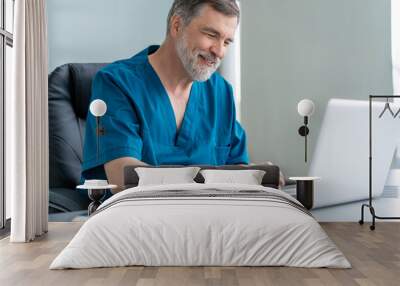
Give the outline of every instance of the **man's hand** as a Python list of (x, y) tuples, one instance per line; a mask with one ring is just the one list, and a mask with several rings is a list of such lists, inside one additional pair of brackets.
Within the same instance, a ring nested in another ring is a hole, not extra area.
[(112, 190), (113, 195), (114, 194), (119, 192), (122, 191), (122, 187), (124, 186), (124, 167), (128, 165), (142, 165), (144, 166), (149, 165), (143, 162), (132, 157), (123, 157), (111, 161), (106, 163), (104, 167), (107, 177), (109, 184), (113, 184), (118, 186), (117, 188), (113, 189)]

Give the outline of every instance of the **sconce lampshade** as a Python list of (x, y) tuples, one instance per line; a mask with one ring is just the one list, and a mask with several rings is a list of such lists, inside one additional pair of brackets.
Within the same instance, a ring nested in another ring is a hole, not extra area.
[(308, 99), (302, 99), (298, 104), (297, 109), (299, 114), (304, 117), (306, 116), (310, 116), (313, 114), (315, 106), (314, 105), (313, 101), (312, 101)]
[(103, 100), (97, 99), (93, 101), (92, 101), (89, 108), (90, 110), (90, 111), (94, 116), (99, 117), (103, 116), (106, 112), (107, 111), (107, 107), (106, 103)]

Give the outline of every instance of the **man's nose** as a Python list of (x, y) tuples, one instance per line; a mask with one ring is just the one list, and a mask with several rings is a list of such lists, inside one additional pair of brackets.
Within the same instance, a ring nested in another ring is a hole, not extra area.
[(224, 42), (217, 41), (214, 45), (213, 45), (211, 49), (212, 53), (214, 53), (216, 57), (220, 58), (218, 59), (223, 59), (225, 52), (226, 46), (225, 48)]

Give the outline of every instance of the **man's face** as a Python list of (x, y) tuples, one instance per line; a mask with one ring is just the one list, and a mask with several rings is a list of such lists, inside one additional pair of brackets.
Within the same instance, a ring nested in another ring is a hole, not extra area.
[(234, 36), (237, 25), (237, 18), (224, 15), (216, 11), (211, 7), (207, 5), (201, 9), (200, 14), (196, 17), (185, 27), (177, 34), (176, 45), (177, 53), (185, 69), (194, 81), (206, 81), (216, 70), (219, 66), (225, 54), (228, 47), (233, 41)]

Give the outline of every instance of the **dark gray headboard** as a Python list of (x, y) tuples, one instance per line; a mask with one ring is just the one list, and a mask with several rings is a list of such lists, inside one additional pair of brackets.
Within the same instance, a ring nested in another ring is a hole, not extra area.
[[(262, 183), (263, 186), (275, 188), (277, 189), (279, 185), (279, 167), (274, 165), (262, 164), (258, 165), (227, 165), (219, 166), (199, 165), (195, 165), (203, 169), (210, 169), (233, 170), (238, 170), (251, 169), (264, 170), (266, 173), (263, 178)], [(129, 165), (124, 168), (124, 189), (138, 186), (139, 177), (134, 169), (138, 167), (155, 167), (153, 166), (133, 165)], [(200, 173), (193, 179), (198, 183), (204, 183), (204, 179)], [(166, 165), (161, 166), (157, 166), (160, 168), (173, 167), (185, 167), (187, 166)]]

